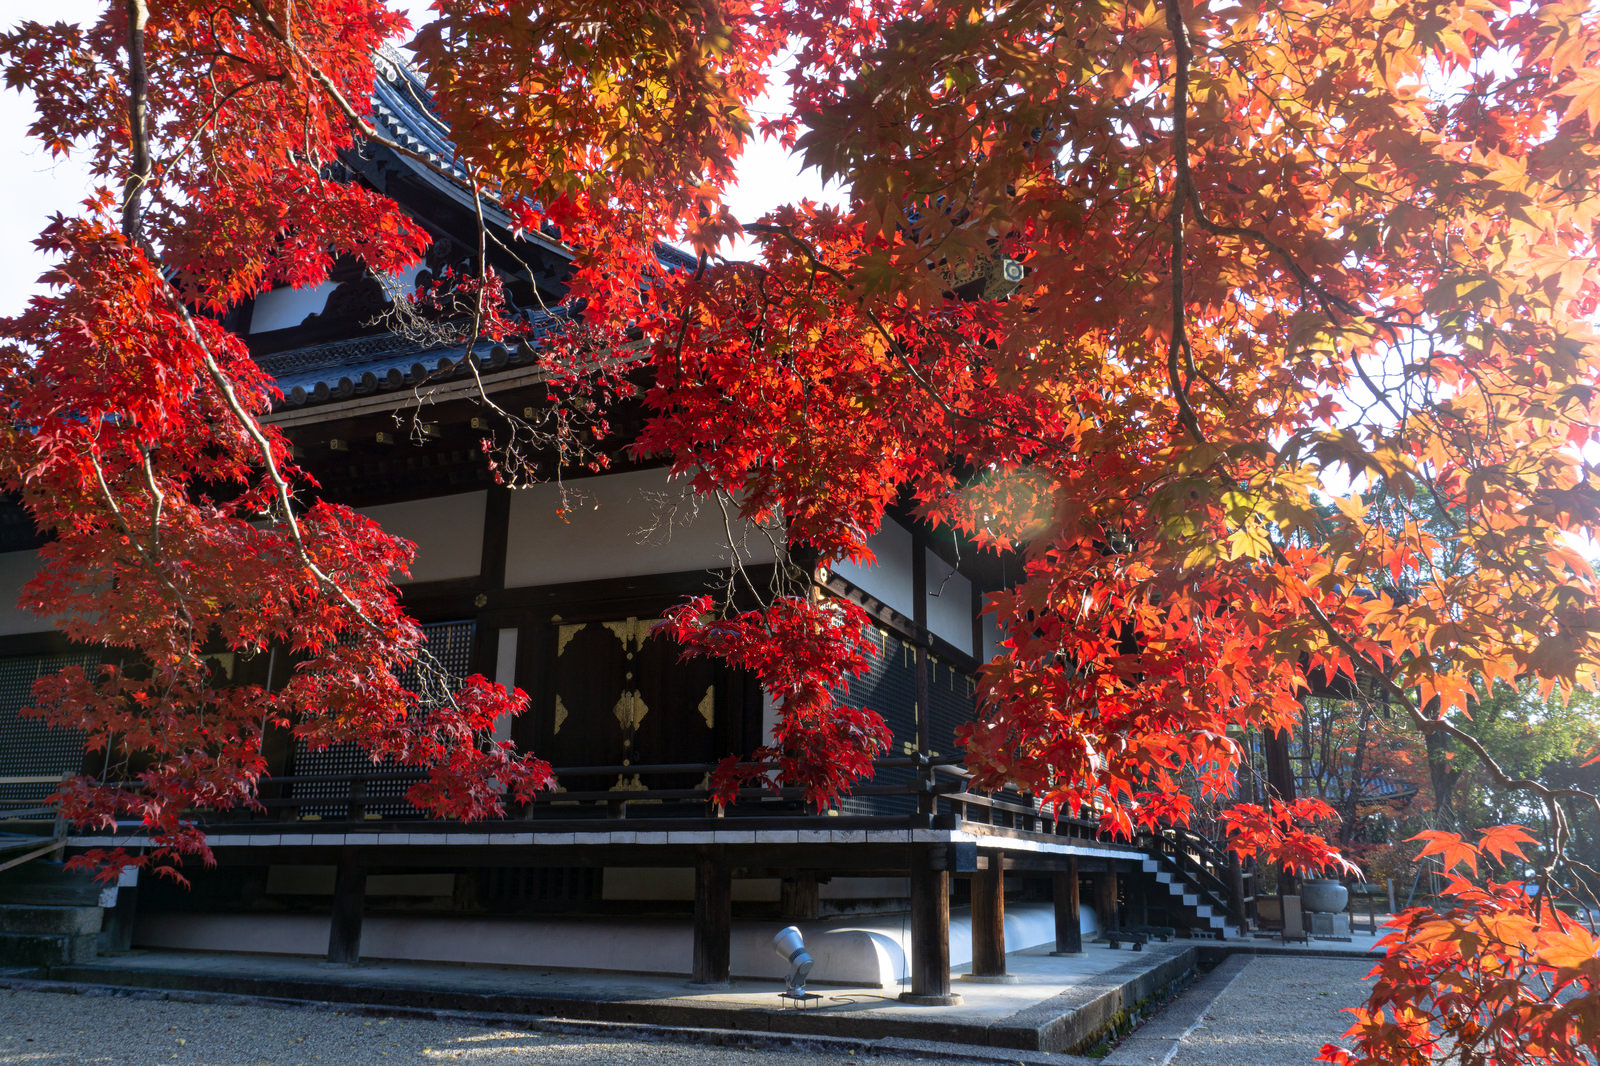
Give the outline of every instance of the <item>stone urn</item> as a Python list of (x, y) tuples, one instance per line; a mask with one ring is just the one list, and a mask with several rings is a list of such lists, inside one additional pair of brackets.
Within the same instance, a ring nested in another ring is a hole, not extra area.
[(1336, 880), (1320, 878), (1306, 878), (1300, 884), (1303, 910), (1310, 912), (1339, 913), (1345, 910), (1348, 900), (1348, 889)]

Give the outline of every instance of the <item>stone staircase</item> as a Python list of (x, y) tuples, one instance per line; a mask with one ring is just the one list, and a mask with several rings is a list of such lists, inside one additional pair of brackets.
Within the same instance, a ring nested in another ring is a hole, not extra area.
[(0, 966), (22, 966), (35, 967), (87, 962), (97, 954), (104, 912), (100, 904), (102, 892), (87, 874), (66, 872), (60, 864), (34, 861), (0, 873)]

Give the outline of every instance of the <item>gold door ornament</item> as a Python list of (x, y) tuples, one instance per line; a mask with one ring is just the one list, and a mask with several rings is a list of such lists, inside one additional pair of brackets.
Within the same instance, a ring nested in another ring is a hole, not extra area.
[[(621, 645), (627, 665), (624, 675), (624, 688), (612, 711), (624, 733), (624, 745), (631, 748), (633, 734), (650, 709), (642, 698), (634, 672), (633, 663), (636, 654), (651, 635), (660, 619), (630, 617), (626, 619), (597, 622), (563, 623), (557, 627), (557, 659), (565, 654), (570, 643), (579, 633), (591, 626), (598, 625), (611, 633)], [(558, 693), (553, 711), (552, 732), (558, 735), (571, 714)], [(710, 725), (711, 720), (708, 709), (711, 694), (709, 690), (699, 710)]]

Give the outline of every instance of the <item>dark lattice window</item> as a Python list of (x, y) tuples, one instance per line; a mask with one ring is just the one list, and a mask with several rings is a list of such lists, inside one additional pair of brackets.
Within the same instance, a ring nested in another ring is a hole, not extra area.
[[(323, 818), (349, 818), (349, 776), (394, 769), (384, 764), (375, 764), (364, 750), (354, 744), (338, 744), (313, 752), (297, 741), (292, 769), (293, 775), (335, 775), (333, 780), (295, 783), (292, 794), (298, 799), (331, 801), (301, 804), (299, 815)], [(475, 625), (471, 620), (422, 625), (425, 648), (448, 676), (452, 687), (469, 673)], [(364, 812), (367, 816), (396, 817), (421, 817), (422, 813), (403, 798), (408, 788), (423, 776), (417, 773), (383, 780), (370, 781), (365, 785)], [(425, 705), (436, 705), (448, 696), (444, 685), (434, 679), (432, 689), (423, 682), (414, 666), (402, 674), (402, 683), (420, 694)]]
[[(33, 684), (41, 677), (50, 675), (70, 666), (79, 666), (91, 671), (101, 660), (93, 652), (69, 652), (57, 654), (7, 657), (0, 658), (0, 777), (51, 776), (80, 772), (83, 760), (83, 736), (80, 731), (52, 728), (40, 719), (20, 716), (20, 710), (32, 703)], [(0, 809), (36, 806), (55, 789), (51, 784), (14, 785), (0, 785)]]

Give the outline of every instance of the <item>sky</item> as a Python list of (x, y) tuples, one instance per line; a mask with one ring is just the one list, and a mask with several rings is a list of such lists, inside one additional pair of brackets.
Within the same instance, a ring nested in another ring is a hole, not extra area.
[[(14, 90), (0, 90), (0, 145), (4, 148), (10, 164), (0, 174), (0, 269), (0, 316), (20, 312), (31, 295), (43, 291), (36, 278), (48, 267), (48, 261), (30, 246), (52, 214), (75, 212), (92, 187), (87, 171), (75, 158), (52, 159), (25, 135), (34, 116), (32, 99)], [(750, 147), (741, 166), (741, 183), (729, 199), (729, 208), (737, 218), (751, 221), (778, 204), (802, 198), (822, 199), (828, 195), (814, 173), (802, 173), (797, 163), (774, 144), (757, 140)], [(52, 0), (47, 16), (36, 10), (25, 13), (30, 18), (85, 23), (97, 17), (104, 0)], [(428, 0), (405, 0), (394, 5), (408, 12), (414, 25), (427, 17)], [(769, 97), (754, 104), (756, 113), (778, 113), (784, 105), (781, 99)], [(10, 28), (19, 18), (0, 15), (0, 23)]]

